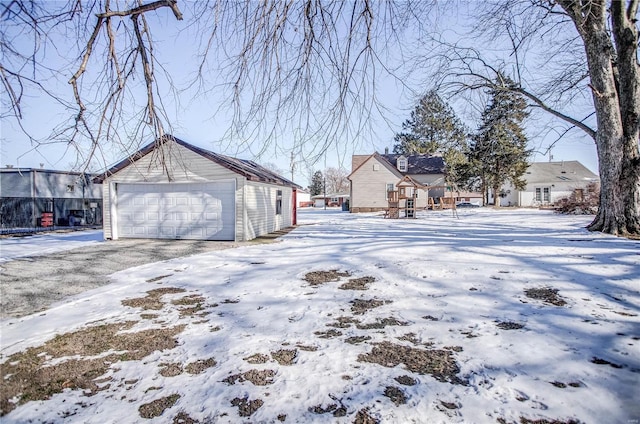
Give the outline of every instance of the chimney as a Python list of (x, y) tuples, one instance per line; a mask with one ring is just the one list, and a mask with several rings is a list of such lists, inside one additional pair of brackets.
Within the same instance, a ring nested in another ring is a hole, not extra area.
[(387, 147), (385, 147), (385, 155), (388, 155), (389, 153), (389, 148)]

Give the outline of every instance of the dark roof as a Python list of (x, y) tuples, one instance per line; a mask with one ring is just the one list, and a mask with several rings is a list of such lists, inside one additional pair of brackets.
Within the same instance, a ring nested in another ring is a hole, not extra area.
[(188, 143), (176, 137), (167, 134), (160, 139), (150, 143), (132, 155), (118, 163), (99, 176), (95, 178), (95, 182), (102, 182), (103, 180), (150, 153), (159, 145), (169, 142), (174, 142), (234, 172), (243, 176), (249, 180), (269, 183), (297, 188), (301, 188), (301, 186), (254, 162), (249, 160), (240, 159), (211, 152)]
[(385, 160), (393, 167), (397, 169), (397, 160), (400, 156), (404, 156), (407, 160), (408, 165), (406, 172), (399, 172), (403, 175), (436, 174), (443, 174), (445, 171), (445, 166), (444, 159), (439, 156), (420, 155), (416, 154), (412, 155), (386, 154), (381, 154), (378, 156)]

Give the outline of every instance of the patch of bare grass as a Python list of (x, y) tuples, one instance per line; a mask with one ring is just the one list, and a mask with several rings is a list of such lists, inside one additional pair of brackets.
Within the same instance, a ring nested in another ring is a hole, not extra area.
[(564, 306), (567, 302), (558, 295), (558, 290), (553, 288), (547, 287), (543, 287), (541, 288), (534, 288), (525, 290), (525, 295), (530, 298), (543, 301), (545, 303), (550, 304), (556, 306)]
[(387, 386), (384, 392), (384, 396), (388, 398), (397, 406), (407, 403), (407, 398), (404, 392), (399, 388), (395, 386)]
[(287, 350), (289, 349), (281, 349), (271, 353), (272, 358), (280, 364), (286, 366), (293, 365), (295, 362), (298, 354), (297, 349)]
[(257, 353), (242, 359), (251, 364), (262, 364), (266, 363), (269, 359), (269, 356), (263, 354)]
[(161, 300), (161, 297), (166, 294), (173, 294), (185, 292), (185, 289), (172, 287), (165, 287), (147, 291), (147, 296), (140, 298), (125, 299), (121, 302), (123, 306), (141, 308), (144, 310), (159, 310), (163, 308), (164, 304)]
[(193, 375), (200, 374), (209, 368), (213, 367), (217, 365), (217, 363), (213, 357), (211, 358), (203, 359), (190, 363), (188, 363), (185, 367), (186, 372)]
[(265, 403), (261, 399), (249, 400), (248, 397), (241, 398), (237, 397), (231, 401), (231, 405), (238, 407), (239, 416), (244, 417), (249, 417), (259, 409)]
[(336, 318), (335, 322), (334, 322), (327, 324), (327, 326), (337, 328), (349, 328), (354, 324), (358, 324), (361, 322), (360, 321), (352, 317), (346, 317), (342, 316)]
[(182, 374), (183, 370), (182, 365), (178, 363), (163, 363), (159, 365), (161, 369), (159, 373), (161, 376), (166, 377), (173, 377)]
[(308, 282), (312, 286), (316, 286), (330, 282), (339, 281), (343, 277), (347, 277), (351, 274), (347, 271), (340, 271), (336, 269), (335, 270), (323, 271), (313, 271), (306, 274), (303, 279)]
[(174, 424), (197, 424), (201, 423), (199, 421), (194, 419), (186, 413), (184, 412), (179, 412), (174, 418), (172, 422)]
[(172, 276), (174, 274), (165, 274), (167, 275), (162, 275), (148, 279), (149, 280), (146, 280), (147, 283), (151, 283), (156, 282), (168, 277)]
[(146, 404), (141, 405), (139, 408), (139, 413), (142, 418), (146, 418), (148, 419), (157, 417), (162, 415), (166, 409), (171, 408), (177, 401), (180, 397), (180, 394), (172, 394), (172, 395), (158, 399)]
[(379, 420), (373, 417), (369, 414), (369, 412), (368, 408), (363, 408), (356, 413), (356, 416), (354, 421), (353, 424), (379, 424)]
[(369, 310), (382, 306), (382, 305), (392, 303), (388, 300), (364, 299), (356, 299), (350, 302), (351, 306), (351, 311), (356, 315), (361, 315), (365, 313)]
[(224, 379), (223, 382), (232, 385), (246, 381), (248, 381), (257, 386), (263, 386), (273, 384), (273, 378), (277, 373), (273, 370), (266, 369), (268, 370), (250, 370), (246, 372), (232, 375)]
[(360, 324), (356, 325), (357, 328), (363, 330), (382, 329), (388, 326), (406, 326), (409, 324), (406, 322), (400, 321), (393, 317), (386, 317), (388, 318), (377, 319), (374, 323)]
[[(66, 388), (84, 390), (89, 394), (95, 393), (101, 389), (95, 379), (105, 374), (112, 364), (120, 361), (139, 360), (147, 356), (154, 351), (174, 348), (177, 342), (175, 336), (183, 331), (184, 325), (168, 328), (143, 330), (138, 332), (121, 332), (131, 328), (136, 322), (124, 322), (83, 328), (74, 332), (59, 335), (42, 345), (11, 355), (0, 367), (0, 379), (2, 386), (0, 393), (0, 416), (8, 413), (16, 407), (33, 400), (45, 400)], [(94, 357), (87, 359), (77, 359), (78, 356)], [(59, 360), (52, 364), (48, 362), (55, 359)], [(103, 354), (110, 351), (119, 353)], [(10, 401), (17, 398), (17, 402)]]
[(524, 325), (519, 323), (511, 322), (499, 322), (498, 324), (497, 322), (497, 327), (503, 330), (513, 330), (520, 329), (524, 328)]
[(343, 333), (339, 331), (334, 329), (329, 329), (331, 330), (323, 331), (318, 331), (314, 332), (314, 335), (318, 336), (319, 338), (328, 339), (336, 337), (342, 336)]
[(451, 351), (445, 350), (428, 350), (400, 345), (385, 341), (374, 345), (370, 353), (358, 355), (358, 361), (372, 363), (387, 367), (394, 367), (400, 364), (404, 364), (407, 369), (412, 372), (423, 375), (430, 375), (439, 381), (455, 384), (465, 384), (457, 375), (461, 371)]
[(365, 276), (359, 278), (349, 279), (348, 282), (342, 284), (337, 288), (344, 290), (367, 290), (369, 289), (368, 285), (375, 282), (375, 277), (369, 276)]
[(182, 307), (178, 309), (181, 316), (194, 316), (197, 314), (202, 315), (201, 313), (205, 308), (205, 299), (202, 295), (196, 294), (192, 294), (172, 301), (171, 304)]
[(407, 375), (404, 375), (396, 377), (393, 379), (398, 382), (400, 384), (407, 386), (412, 386), (417, 384), (417, 380)]
[(347, 338), (345, 341), (345, 343), (352, 344), (358, 344), (372, 339), (371, 338), (370, 336), (354, 336)]

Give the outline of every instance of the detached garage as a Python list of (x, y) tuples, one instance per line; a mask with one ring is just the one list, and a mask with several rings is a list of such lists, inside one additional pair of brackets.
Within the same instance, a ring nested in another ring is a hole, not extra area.
[(155, 238), (242, 241), (295, 225), (296, 221), (295, 196), (299, 186), (292, 182), (253, 162), (217, 154), (192, 145), (167, 134), (161, 140), (149, 144), (133, 155), (114, 166), (95, 180), (103, 183), (104, 239), (133, 238)]

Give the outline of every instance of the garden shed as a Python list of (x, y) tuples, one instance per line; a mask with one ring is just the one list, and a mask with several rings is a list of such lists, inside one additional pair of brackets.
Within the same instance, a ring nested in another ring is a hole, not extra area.
[(165, 135), (114, 166), (95, 179), (103, 184), (104, 239), (137, 238), (190, 239), (211, 240), (246, 241), (296, 224), (296, 191), (301, 187), (252, 161), (235, 158), (211, 152), (188, 143), (170, 135)]

